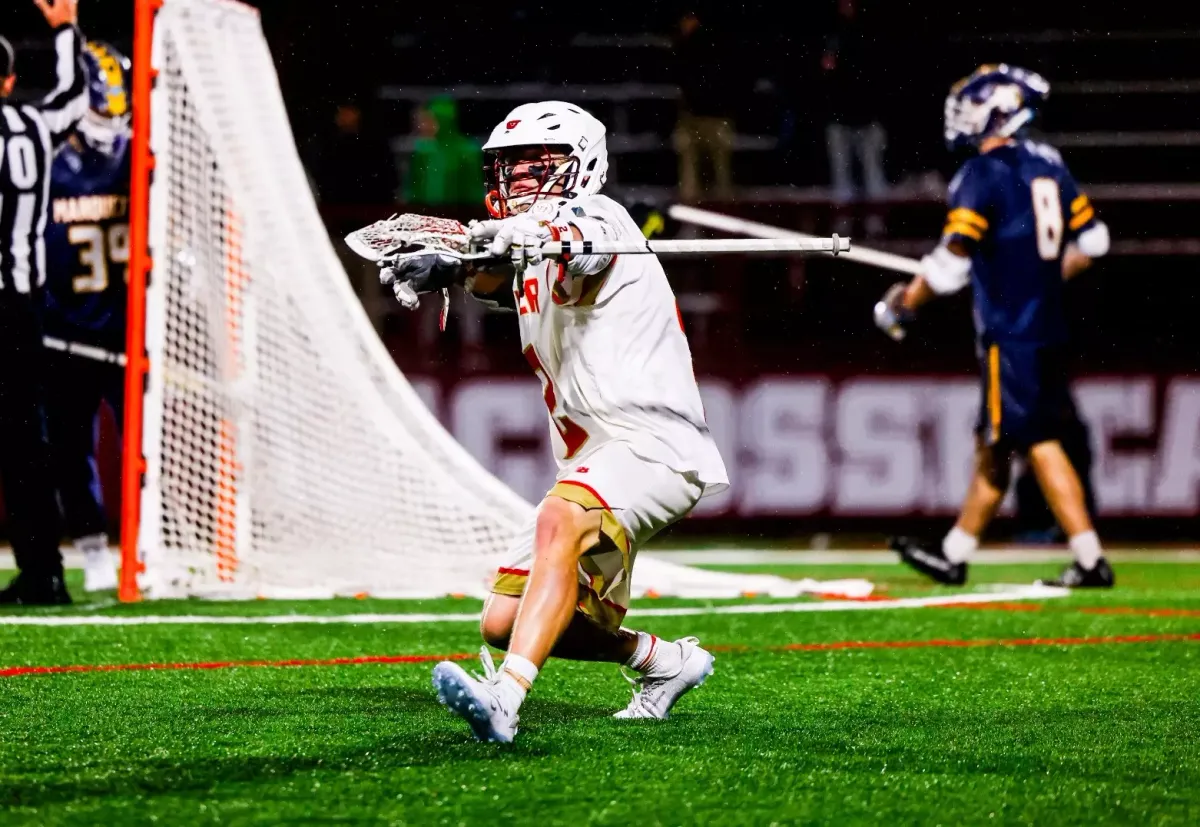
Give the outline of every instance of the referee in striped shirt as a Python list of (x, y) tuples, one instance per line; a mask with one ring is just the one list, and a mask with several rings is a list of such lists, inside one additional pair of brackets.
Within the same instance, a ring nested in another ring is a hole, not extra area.
[(81, 35), (77, 28), (77, 0), (33, 0), (54, 30), (57, 81), (53, 90), (39, 102), (21, 106), (7, 103), (16, 79), (12, 46), (0, 36), (0, 176), (0, 470), (10, 538), (19, 574), (0, 594), (0, 604), (69, 604), (59, 546), (61, 521), (50, 466), (50, 454), (44, 431), (42, 390), (43, 350), (40, 319), (41, 295), (46, 276), (43, 232), (47, 222), (50, 170), (54, 151), (66, 140), (88, 108)]

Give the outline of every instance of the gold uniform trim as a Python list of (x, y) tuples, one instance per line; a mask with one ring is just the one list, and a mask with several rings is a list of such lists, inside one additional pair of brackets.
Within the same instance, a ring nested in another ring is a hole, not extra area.
[(943, 230), (943, 236), (955, 234), (962, 235), (977, 241), (982, 241), (982, 235), (980, 231), (971, 225), (961, 222), (953, 222), (946, 224)]
[(1093, 208), (1089, 206), (1073, 217), (1069, 223), (1070, 230), (1077, 230), (1094, 218), (1095, 213)]
[[(608, 577), (591, 555), (619, 552), (625, 582), (631, 577), (630, 545), (625, 531), (608, 506), (591, 488), (582, 484), (568, 481), (557, 483), (548, 494), (575, 503), (588, 510), (601, 510), (600, 541), (597, 546), (582, 555), (578, 564), (592, 580), (590, 586), (579, 583), (577, 609), (604, 629), (615, 631), (621, 627), (627, 608), (602, 597), (609, 585)], [(499, 570), (490, 588), (493, 593), (510, 596), (522, 596), (529, 577), (529, 571), (506, 567)]]
[(629, 542), (623, 527), (612, 512), (607, 503), (603, 501), (595, 491), (584, 484), (570, 481), (557, 482), (546, 496), (554, 496), (577, 504), (587, 510), (601, 510), (601, 534), (609, 539), (627, 560), (630, 548)]
[(998, 345), (990, 345), (988, 353), (988, 371), (989, 375), (988, 392), (988, 407), (991, 430), (990, 441), (994, 443), (999, 440), (1000, 434), (1002, 410), (1000, 380), (1000, 357)]
[(981, 215), (975, 211), (965, 207), (961, 207), (953, 210), (948, 214), (947, 223), (954, 223), (959, 222), (975, 226), (980, 230), (986, 230), (989, 225), (986, 219)]
[(1072, 214), (1077, 214), (1090, 204), (1087, 196), (1083, 194), (1081, 194), (1072, 201), (1071, 206), (1071, 210)]

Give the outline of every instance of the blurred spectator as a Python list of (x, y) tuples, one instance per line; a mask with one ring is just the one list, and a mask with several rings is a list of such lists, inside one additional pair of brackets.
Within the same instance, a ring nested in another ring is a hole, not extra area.
[[(673, 138), (680, 165), (679, 181), (680, 197), (683, 201), (697, 201), (704, 194), (723, 200), (733, 198), (731, 160), (735, 131), (731, 116), (731, 76), (736, 67), (722, 64), (720, 48), (713, 30), (701, 22), (697, 14), (689, 12), (680, 19), (673, 50), (673, 67), (677, 73), (677, 83), (681, 91), (680, 112)], [(707, 160), (712, 169), (712, 187), (702, 187), (701, 160)]]
[[(418, 108), (414, 116), (414, 130), (417, 134), (404, 183), (403, 200), (423, 207), (447, 204), (482, 204), (485, 191), (482, 150), (478, 144), (459, 130), (456, 101), (447, 97), (438, 97)], [(467, 370), (483, 369), (487, 363), (483, 342), (485, 306), (454, 290), (449, 312), (455, 317), (462, 345), (460, 368)], [(442, 303), (438, 297), (431, 297), (419, 305), (418, 346), (425, 352), (431, 351), (437, 344)]]
[(451, 98), (442, 97), (433, 99), (417, 110), (414, 125), (418, 137), (414, 145), (404, 186), (403, 201), (425, 205), (481, 203), (484, 193), (483, 159), (480, 145), (459, 131), (456, 102)]
[[(841, 208), (864, 199), (871, 202), (881, 200), (888, 188), (882, 159), (888, 136), (878, 119), (882, 104), (877, 92), (887, 81), (872, 62), (873, 32), (859, 0), (837, 0), (837, 11), (832, 32), (827, 40), (821, 64), (829, 99), (829, 118), (826, 128), (826, 142), (834, 201)], [(882, 216), (872, 211), (867, 218), (867, 235), (880, 235), (884, 230)], [(835, 231), (846, 234), (852, 231), (845, 209), (840, 209)], [(852, 159), (857, 156), (861, 170), (861, 185), (852, 176)]]
[(349, 99), (336, 107), (332, 127), (319, 142), (312, 167), (312, 173), (323, 203), (362, 205), (372, 204), (389, 205), (394, 201), (397, 185), (394, 157), (385, 139), (381, 136), (363, 128), (363, 112), (356, 102)]

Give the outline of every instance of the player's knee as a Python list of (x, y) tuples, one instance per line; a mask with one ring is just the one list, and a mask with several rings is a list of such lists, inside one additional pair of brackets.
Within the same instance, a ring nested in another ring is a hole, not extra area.
[(535, 542), (539, 556), (545, 555), (562, 556), (573, 560), (586, 550), (586, 539), (590, 529), (588, 513), (582, 506), (555, 496), (550, 496), (545, 499), (540, 507), (536, 525)]
[(488, 600), (483, 611), (480, 622), (480, 628), (481, 636), (488, 645), (501, 650), (507, 651), (520, 598), (493, 594)]
[(984, 479), (995, 492), (997, 497), (1002, 497), (1004, 492), (1008, 489), (1011, 477), (1011, 462), (1007, 452), (998, 451), (995, 446), (981, 445), (977, 447), (976, 458), (976, 470), (978, 475)]
[(1056, 440), (1039, 442), (1030, 448), (1028, 455), (1028, 460), (1040, 479), (1048, 479), (1056, 481), (1078, 480), (1079, 475), (1060, 442)]
[(507, 651), (512, 630), (512, 624), (502, 618), (498, 618), (485, 614), (481, 619), (480, 630), (483, 640), (491, 647), (502, 650)]

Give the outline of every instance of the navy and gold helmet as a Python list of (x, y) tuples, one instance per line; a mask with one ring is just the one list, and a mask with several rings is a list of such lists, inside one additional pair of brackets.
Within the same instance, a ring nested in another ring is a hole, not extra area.
[(129, 60), (109, 44), (98, 41), (89, 41), (82, 52), (88, 73), (89, 109), (77, 128), (80, 138), (88, 148), (106, 155), (116, 155), (123, 151), (129, 140), (131, 128), (131, 84)]
[(1048, 82), (1037, 73), (1007, 64), (986, 64), (953, 85), (945, 103), (945, 140), (950, 149), (976, 145), (984, 139), (991, 136), (1012, 137), (1031, 122), (1037, 110), (1048, 96), (1050, 91)]

